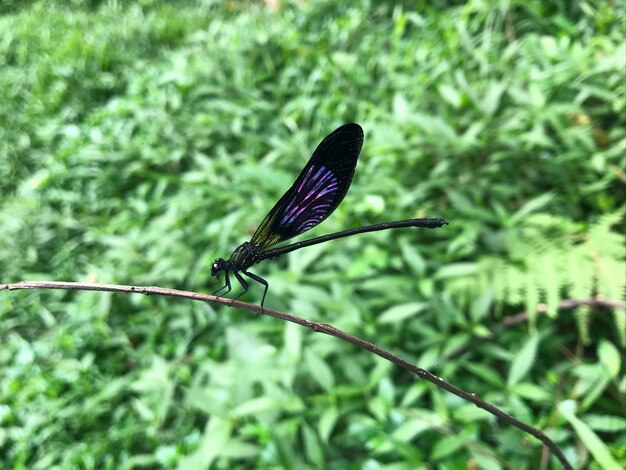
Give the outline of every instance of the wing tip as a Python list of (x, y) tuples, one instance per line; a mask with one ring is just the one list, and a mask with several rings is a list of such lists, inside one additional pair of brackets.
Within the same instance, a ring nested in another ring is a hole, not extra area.
[(357, 123), (353, 122), (349, 122), (337, 128), (335, 132), (340, 131), (349, 131), (360, 134), (362, 137), (364, 133), (362, 126), (361, 126)]

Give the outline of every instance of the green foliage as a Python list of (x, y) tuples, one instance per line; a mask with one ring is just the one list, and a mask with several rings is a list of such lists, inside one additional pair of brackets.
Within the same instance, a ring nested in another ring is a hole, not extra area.
[[(486, 256), (476, 263), (451, 264), (440, 269), (438, 276), (442, 278), (451, 277), (446, 289), (468, 307), (481, 292), (489, 291), (492, 299), (499, 304), (499, 310), (506, 309), (507, 305), (523, 304), (532, 322), (536, 322), (536, 314), (540, 301), (545, 302), (546, 312), (553, 317), (557, 314), (563, 299), (589, 299), (596, 295), (606, 299), (621, 299), (626, 289), (626, 263), (624, 259), (624, 249), (626, 238), (620, 233), (613, 231), (613, 227), (623, 219), (624, 211), (606, 215), (589, 227), (581, 227), (562, 217), (549, 214), (537, 214), (519, 217), (520, 212), (527, 212), (522, 208), (507, 227), (492, 235), (499, 245), (497, 249), (499, 256)], [(592, 310), (591, 305), (581, 304), (577, 310), (582, 316), (579, 324), (581, 337), (587, 342), (589, 338), (589, 323)], [(623, 308), (613, 309), (617, 335), (622, 345), (626, 345), (626, 313)]]
[[(626, 112), (622, 3), (605, 1), (407, 2), (277, 2), (184, 1), (98, 2), (0, 2), (0, 283), (39, 279), (154, 285), (213, 292), (219, 285), (210, 278), (210, 263), (248, 239), (256, 224), (292, 181), (317, 142), (342, 122), (357, 121), (365, 128), (366, 140), (354, 183), (343, 205), (311, 237), (363, 224), (421, 216), (446, 217), (451, 225), (436, 231), (410, 230), (364, 235), (302, 250), (254, 269), (271, 283), (266, 305), (325, 322), (371, 340), (546, 431), (576, 465), (602, 469), (626, 464), (624, 351), (626, 323), (623, 309), (580, 305), (572, 317), (566, 303), (599, 295), (616, 305), (624, 301), (624, 243)], [(428, 465), (446, 468), (536, 468), (542, 459), (542, 445), (519, 431), (494, 421), (488, 414), (349, 345), (272, 319), (175, 299), (82, 292), (19, 292), (0, 293), (0, 462), (11, 468), (418, 468)], [(500, 320), (526, 310), (532, 324), (503, 328)], [(261, 291), (255, 288), (245, 300), (259, 300)], [(540, 302), (550, 315), (534, 317)]]

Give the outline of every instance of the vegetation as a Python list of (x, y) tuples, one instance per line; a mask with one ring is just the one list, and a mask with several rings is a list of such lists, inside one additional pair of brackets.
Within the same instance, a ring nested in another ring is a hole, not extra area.
[[(304, 2), (184, 1), (101, 2), (0, 2), (0, 283), (40, 279), (148, 285), (212, 292), (221, 285), (210, 277), (210, 264), (244, 241), (297, 174), (319, 140), (343, 122), (362, 124), (367, 135), (353, 186), (339, 209), (311, 237), (365, 224), (414, 217), (445, 217), (451, 224), (440, 230), (406, 230), (363, 235), (304, 249), (254, 268), (271, 283), (266, 306), (327, 323), (372, 341), (547, 432), (577, 467), (616, 469), (626, 466), (626, 338), (624, 237), (626, 121), (624, 6), (619, 1), (492, 1)], [(81, 468), (388, 468), (560, 468), (532, 437), (350, 345), (273, 319), (211, 305), (166, 298), (60, 291), (0, 293), (0, 463), (15, 469)], [(259, 301), (262, 289), (255, 285), (244, 300)]]

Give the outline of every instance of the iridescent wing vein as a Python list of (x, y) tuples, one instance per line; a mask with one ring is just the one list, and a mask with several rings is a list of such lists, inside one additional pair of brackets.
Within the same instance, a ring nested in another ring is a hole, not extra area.
[(359, 125), (351, 123), (341, 126), (320, 143), (294, 183), (275, 205), (262, 222), (251, 239), (252, 244), (265, 248), (305, 232), (318, 225), (332, 213), (345, 197), (353, 178), (357, 161), (363, 142), (363, 131)]

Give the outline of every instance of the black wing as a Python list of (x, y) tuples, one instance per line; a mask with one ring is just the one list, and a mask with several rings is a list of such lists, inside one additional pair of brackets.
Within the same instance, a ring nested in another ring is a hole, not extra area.
[(358, 124), (350, 123), (340, 127), (330, 134), (319, 144), (309, 161), (291, 187), (276, 204), (262, 222), (251, 239), (252, 244), (265, 248), (298, 235), (318, 225), (332, 213), (344, 198), (352, 181), (357, 161), (363, 142), (363, 130)]

